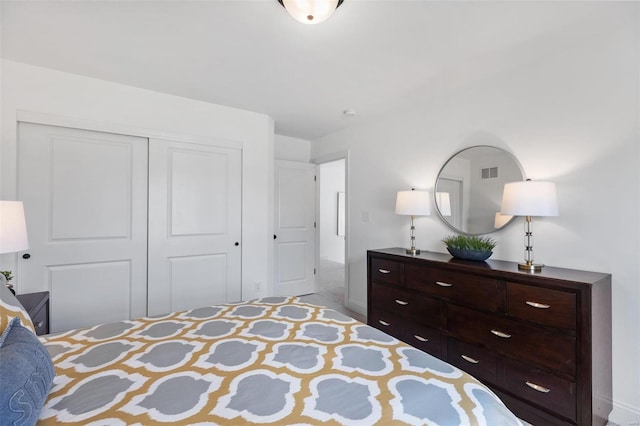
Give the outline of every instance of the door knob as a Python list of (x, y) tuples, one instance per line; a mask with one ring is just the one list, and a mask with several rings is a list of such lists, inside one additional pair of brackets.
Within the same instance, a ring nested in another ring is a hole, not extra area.
[(22, 258), (26, 260), (30, 258), (32, 256), (28, 253), (26, 253), (22, 255)]
[(273, 236), (274, 241), (276, 238), (277, 240), (277, 236), (275, 233)]
[(235, 242), (234, 244), (235, 246), (239, 246), (239, 242)]

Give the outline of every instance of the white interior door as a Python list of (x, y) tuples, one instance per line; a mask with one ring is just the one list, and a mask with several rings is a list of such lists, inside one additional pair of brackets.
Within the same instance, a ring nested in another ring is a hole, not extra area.
[(149, 314), (154, 315), (204, 306), (241, 300), (241, 150), (178, 142), (152, 139), (149, 146)]
[(276, 211), (275, 218), (276, 222), (275, 227), (276, 236), (275, 243), (275, 295), (300, 295), (315, 292), (315, 240), (316, 236), (315, 223), (315, 211), (316, 189), (315, 180), (316, 166), (312, 164), (280, 160), (275, 163), (275, 201)]
[(18, 151), (18, 198), (24, 201), (30, 248), (30, 259), (19, 258), (19, 292), (50, 291), (50, 327), (52, 332), (146, 315), (147, 187), (147, 139), (122, 135), (26, 123), (20, 123)]

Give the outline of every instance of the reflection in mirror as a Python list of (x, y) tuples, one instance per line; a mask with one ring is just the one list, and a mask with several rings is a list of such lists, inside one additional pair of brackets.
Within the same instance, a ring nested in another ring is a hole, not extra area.
[(482, 145), (468, 148), (457, 153), (448, 160), (439, 172), (436, 182), (434, 194), (438, 213), (444, 222), (458, 232), (471, 235), (488, 234), (506, 225), (511, 221), (511, 217), (496, 214), (499, 212), (503, 188), (505, 183), (524, 180), (524, 174), (519, 163), (510, 153), (495, 147)]

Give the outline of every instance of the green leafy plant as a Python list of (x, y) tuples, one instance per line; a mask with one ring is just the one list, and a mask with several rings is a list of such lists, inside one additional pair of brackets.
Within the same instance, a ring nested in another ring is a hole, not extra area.
[(12, 271), (0, 271), (5, 277), (7, 282), (11, 281), (13, 278), (12, 274), (11, 276)]
[(490, 237), (486, 237), (462, 235), (454, 235), (445, 237), (442, 241), (447, 247), (455, 249), (478, 251), (491, 251), (498, 243)]

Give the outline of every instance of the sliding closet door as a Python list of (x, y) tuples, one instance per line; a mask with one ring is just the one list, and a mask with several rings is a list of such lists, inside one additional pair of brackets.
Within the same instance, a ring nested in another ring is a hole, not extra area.
[(24, 201), (29, 241), (28, 259), (23, 256), (19, 258), (19, 279), (18, 288), (21, 293), (47, 290), (51, 292), (51, 331), (56, 332), (84, 326), (142, 316), (146, 314), (147, 228), (147, 154), (148, 140), (144, 138), (20, 122), (18, 152), (18, 198)]
[(241, 150), (188, 143), (151, 139), (149, 146), (149, 278), (148, 309), (150, 316), (181, 310), (241, 300)]

